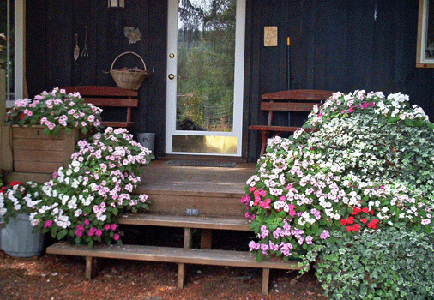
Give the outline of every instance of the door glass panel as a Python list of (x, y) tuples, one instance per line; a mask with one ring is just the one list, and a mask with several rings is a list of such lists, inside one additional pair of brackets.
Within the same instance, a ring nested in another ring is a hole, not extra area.
[(180, 0), (178, 14), (178, 67), (177, 90), (177, 115), (176, 130), (182, 130), (232, 132), (233, 126), (234, 65), (235, 59), (235, 40), (236, 0)]

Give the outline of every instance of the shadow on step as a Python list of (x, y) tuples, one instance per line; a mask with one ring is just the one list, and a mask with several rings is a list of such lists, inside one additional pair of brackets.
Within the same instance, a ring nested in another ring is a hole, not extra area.
[[(183, 248), (184, 231), (183, 228), (152, 226), (133, 226), (123, 225), (119, 227), (124, 233), (122, 240), (124, 244), (148, 245), (152, 246), (169, 247), (174, 247)], [(228, 250), (249, 251), (248, 243), (256, 237), (253, 232), (245, 231), (244, 232), (219, 230), (212, 230), (212, 249), (219, 249)], [(201, 248), (201, 229), (193, 230), (192, 248)]]

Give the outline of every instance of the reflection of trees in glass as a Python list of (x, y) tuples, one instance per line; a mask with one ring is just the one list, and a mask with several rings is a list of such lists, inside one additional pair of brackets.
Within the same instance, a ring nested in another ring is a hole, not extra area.
[[(6, 68), (9, 64), (9, 69), (7, 75), (9, 79), (8, 93), (13, 93), (14, 89), (14, 38), (14, 0), (8, 0), (10, 5), (10, 13), (9, 11), (10, 24), (7, 24), (7, 17), (8, 13), (7, 8), (7, 1), (0, 1), (0, 14), (2, 17), (0, 20), (0, 34), (3, 34), (5, 38), (0, 37), (0, 68)], [(7, 62), (7, 47), (9, 47), (9, 62)], [(8, 30), (7, 29), (9, 25), (9, 37), (8, 34)]]
[(207, 1), (181, 0), (179, 12), (179, 22), (183, 25), (178, 32), (178, 124), (188, 118), (200, 128), (206, 130), (231, 131), (232, 125), (233, 92), (234, 76), (235, 34), (236, 8), (236, 0), (211, 0)]

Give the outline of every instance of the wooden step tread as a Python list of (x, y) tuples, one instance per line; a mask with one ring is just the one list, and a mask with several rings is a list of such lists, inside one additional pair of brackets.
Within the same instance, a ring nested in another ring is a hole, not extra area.
[(190, 249), (135, 245), (124, 245), (120, 246), (116, 245), (108, 246), (104, 245), (91, 248), (87, 246), (80, 246), (72, 245), (64, 242), (60, 242), (49, 246), (46, 250), (46, 254), (63, 255), (68, 255), (92, 257), (145, 261), (155, 261), (181, 263), (219, 266), (242, 267), (267, 268), (272, 269), (285, 269), (298, 270), (302, 269), (296, 261), (283, 262), (283, 261), (264, 260), (260, 262), (255, 261), (255, 259), (249, 252), (243, 251), (238, 251), (211, 249)]
[(147, 213), (141, 214), (131, 214), (123, 214), (118, 220), (118, 224), (125, 225), (143, 225), (160, 226), (175, 227), (192, 228), (239, 231), (250, 231), (250, 223), (245, 218), (215, 218), (195, 216), (185, 216), (167, 215)]

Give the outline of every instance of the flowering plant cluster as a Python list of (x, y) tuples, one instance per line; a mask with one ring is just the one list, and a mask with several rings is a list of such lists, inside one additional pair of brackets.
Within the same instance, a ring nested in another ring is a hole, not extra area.
[(7, 223), (11, 217), (14, 218), (16, 217), (17, 213), (29, 213), (35, 211), (37, 205), (40, 201), (40, 192), (38, 183), (28, 182), (24, 184), (15, 181), (10, 183), (6, 186), (2, 186), (0, 189), (0, 217)]
[(89, 129), (94, 129), (100, 126), (101, 122), (100, 114), (102, 110), (92, 104), (84, 102), (79, 93), (72, 93), (68, 94), (62, 89), (55, 88), (50, 92), (44, 92), (35, 96), (33, 100), (27, 99), (16, 100), (14, 106), (7, 114), (7, 122), (11, 124), (17, 124), (21, 126), (41, 125), (45, 126), (44, 133), (47, 134), (57, 135), (59, 129), (64, 129), (66, 133), (71, 133), (71, 129), (79, 129), (84, 135), (88, 134)]
[(341, 231), (350, 234), (370, 231), (392, 226), (398, 229), (431, 232), (434, 203), (434, 151), (432, 147), (434, 140), (434, 127), (420, 107), (408, 105), (408, 96), (400, 94), (391, 94), (386, 99), (382, 93), (366, 93), (362, 90), (349, 94), (336, 93), (319, 108), (314, 108), (303, 128), (314, 129), (307, 132), (301, 129), (288, 139), (276, 137), (271, 141), (265, 155), (259, 159), (256, 173), (247, 181), (246, 194), (241, 200), (246, 209), (245, 217), (251, 220), (251, 228), (257, 235), (257, 239), (250, 242), (250, 249), (260, 261), (262, 257), (281, 256), (286, 260), (305, 253), (304, 259), (315, 260), (318, 246), (329, 238), (332, 231)]
[(119, 214), (126, 211), (136, 212), (138, 208), (147, 209), (147, 195), (132, 195), (131, 193), (141, 180), (140, 176), (144, 166), (148, 164), (153, 156), (148, 149), (136, 142), (126, 129), (113, 129), (109, 127), (104, 133), (94, 135), (90, 142), (84, 140), (78, 142), (79, 150), (71, 156), (72, 161), (67, 168), (60, 167), (52, 180), (44, 184), (42, 188), (42, 200), (38, 205), (38, 210), (30, 215), (31, 224), (41, 226), (44, 232), (51, 232), (52, 237), (62, 239), (67, 236), (72, 243), (92, 245), (96, 243), (104, 242), (110, 244), (114, 241), (121, 244), (120, 238), (122, 234), (117, 226), (116, 219)]

